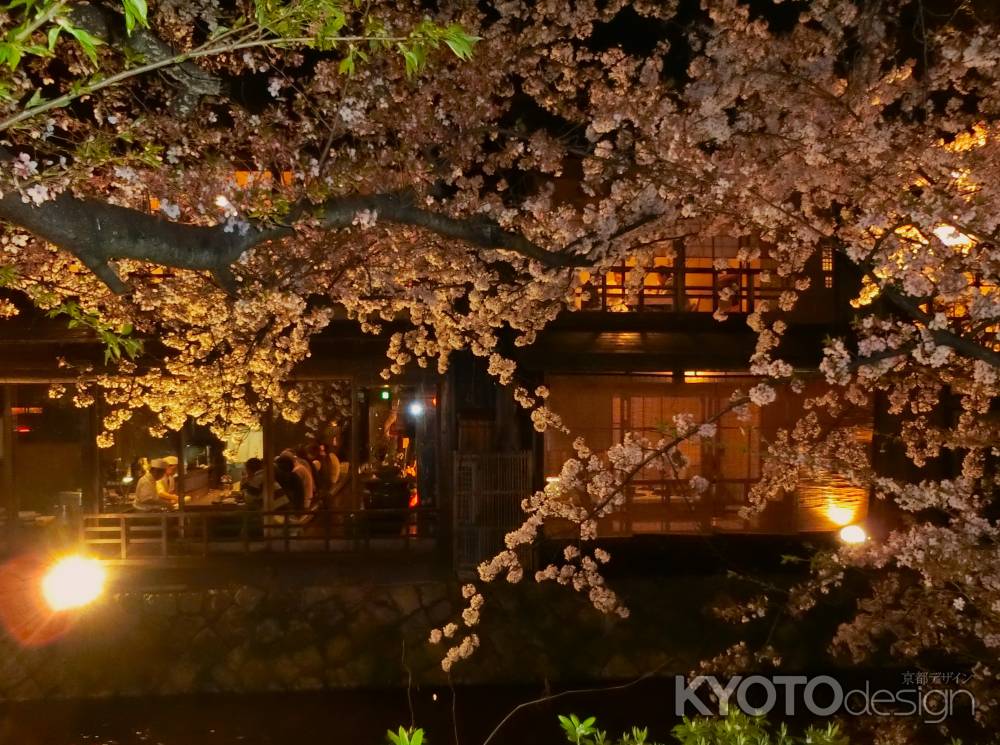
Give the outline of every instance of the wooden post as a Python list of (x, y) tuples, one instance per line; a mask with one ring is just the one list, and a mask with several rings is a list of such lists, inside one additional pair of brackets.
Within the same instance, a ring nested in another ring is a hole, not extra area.
[(687, 307), (685, 265), (686, 255), (685, 257), (686, 248), (683, 240), (674, 241), (676, 256), (674, 260), (674, 308), (675, 312), (687, 312)]
[(6, 526), (8, 539), (13, 543), (17, 536), (19, 506), (15, 486), (14, 472), (15, 442), (15, 431), (13, 409), (16, 398), (16, 391), (15, 386), (8, 384), (3, 386), (3, 390), (2, 429), (0, 433), (0, 491), (2, 495), (2, 504), (6, 511)]
[(439, 386), (438, 412), (440, 467), (438, 473), (438, 497), (436, 504), (438, 518), (436, 547), (442, 559), (453, 565), (458, 555), (456, 541), (457, 533), (454, 529), (455, 511), (455, 486), (456, 430), (457, 418), (455, 412), (455, 373), (453, 368), (446, 373)]
[(185, 425), (177, 432), (175, 440), (175, 451), (178, 462), (177, 466), (176, 477), (178, 504), (178, 510), (183, 513), (184, 509), (184, 498), (186, 490), (185, 482), (186, 474), (185, 452), (186, 440), (184, 427), (187, 425), (185, 421)]
[(273, 415), (272, 406), (268, 403), (261, 423), (262, 435), (264, 478), (263, 507), (266, 512), (274, 509), (274, 483), (275, 479)]
[(82, 460), (82, 509), (84, 514), (99, 514), (103, 509), (103, 481), (100, 465), (100, 453), (96, 443), (96, 439), (99, 433), (100, 421), (97, 401), (82, 412), (83, 424), (83, 441), (81, 450)]
[(359, 434), (360, 430), (359, 423), (360, 411), (359, 400), (359, 388), (357, 382), (357, 375), (351, 375), (351, 413), (349, 435), (350, 449), (349, 458), (351, 471), (350, 475), (351, 505), (352, 510), (360, 508), (360, 498), (358, 486), (358, 481), (360, 449)]

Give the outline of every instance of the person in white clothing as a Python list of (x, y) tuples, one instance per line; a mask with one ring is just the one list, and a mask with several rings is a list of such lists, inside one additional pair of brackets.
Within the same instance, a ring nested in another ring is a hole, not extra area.
[(165, 465), (165, 473), (162, 482), (162, 488), (161, 495), (164, 491), (168, 495), (177, 495), (177, 473), (179, 461), (177, 456), (167, 456), (161, 459)]
[(151, 462), (148, 472), (143, 475), (137, 483), (133, 499), (133, 506), (139, 511), (151, 511), (167, 509), (173, 504), (169, 499), (161, 495), (160, 483), (166, 471), (165, 463), (160, 458)]

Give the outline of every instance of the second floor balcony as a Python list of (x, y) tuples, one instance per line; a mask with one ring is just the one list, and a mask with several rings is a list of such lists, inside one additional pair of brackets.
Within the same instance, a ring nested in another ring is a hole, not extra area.
[[(742, 259), (743, 249), (753, 246), (754, 238), (706, 237), (662, 243), (641, 266), (639, 259), (632, 259), (599, 274), (587, 272), (580, 274), (583, 281), (575, 299), (575, 309), (580, 311), (729, 314), (750, 314), (760, 309), (762, 302), (767, 301), (773, 309), (784, 291), (794, 290), (796, 278), (779, 276), (776, 262), (768, 258)], [(805, 268), (810, 282), (809, 289), (802, 294), (792, 318), (814, 322), (833, 321), (836, 313), (834, 268), (832, 252), (825, 251)]]

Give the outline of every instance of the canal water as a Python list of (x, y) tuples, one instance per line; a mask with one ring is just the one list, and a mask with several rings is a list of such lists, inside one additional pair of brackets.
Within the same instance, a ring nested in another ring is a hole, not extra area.
[[(213, 695), (191, 697), (39, 702), (0, 705), (0, 745), (342, 745), (385, 745), (387, 728), (410, 724), (411, 716), (406, 689), (297, 694)], [(649, 726), (651, 738), (667, 742), (670, 729), (676, 722), (670, 714), (672, 698), (666, 682), (644, 681), (624, 689), (572, 693), (518, 710), (490, 741), (492, 745), (556, 745), (565, 742), (556, 719), (558, 714), (597, 715), (598, 723), (616, 734), (635, 723)], [(545, 695), (542, 689), (477, 687), (452, 691), (448, 688), (411, 690), (414, 721), (426, 730), (429, 745), (455, 745), (457, 732), (459, 745), (481, 745), (503, 718), (519, 705)]]

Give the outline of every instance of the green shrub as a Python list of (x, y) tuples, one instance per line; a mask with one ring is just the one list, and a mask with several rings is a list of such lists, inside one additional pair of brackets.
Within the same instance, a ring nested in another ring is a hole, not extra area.
[[(792, 736), (784, 724), (779, 725), (776, 730), (772, 729), (766, 719), (750, 717), (737, 711), (733, 711), (725, 718), (700, 717), (691, 719), (686, 718), (672, 730), (672, 740), (682, 745), (850, 745), (849, 739), (841, 733), (837, 725), (831, 723), (823, 727), (808, 727), (800, 737)], [(558, 718), (568, 742), (574, 745), (659, 745), (648, 739), (648, 730), (636, 727), (614, 739), (607, 732), (596, 727), (596, 720), (593, 716), (582, 720), (573, 714)]]

